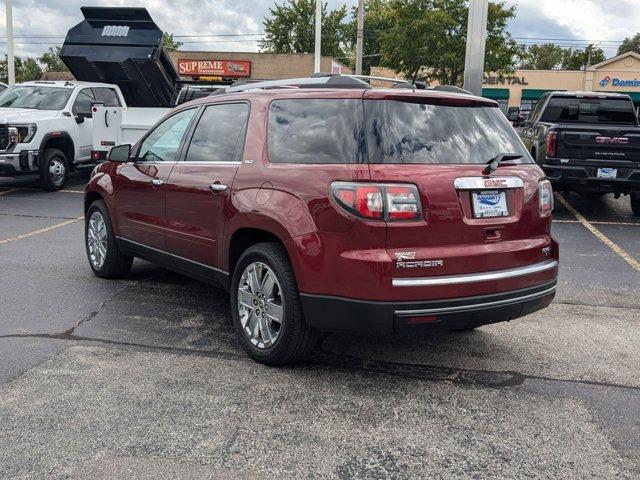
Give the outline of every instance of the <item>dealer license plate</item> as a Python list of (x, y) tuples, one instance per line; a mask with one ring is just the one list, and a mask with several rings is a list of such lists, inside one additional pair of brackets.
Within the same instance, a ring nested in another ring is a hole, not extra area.
[(508, 210), (506, 192), (497, 190), (495, 191), (486, 191), (472, 192), (472, 199), (474, 218), (491, 218), (508, 216)]
[(617, 169), (613, 168), (598, 168), (597, 171), (597, 178), (617, 178)]

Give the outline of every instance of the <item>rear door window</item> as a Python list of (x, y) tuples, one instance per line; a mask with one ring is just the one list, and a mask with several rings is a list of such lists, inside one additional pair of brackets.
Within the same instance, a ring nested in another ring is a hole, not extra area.
[(192, 137), (185, 160), (203, 162), (219, 162), (240, 161), (242, 157), (246, 128), (249, 112), (249, 105), (244, 103), (212, 105), (205, 108)]
[(600, 123), (609, 124), (636, 124), (636, 119), (632, 102), (628, 99), (616, 99), (612, 98), (606, 99), (590, 98), (562, 97), (552, 97), (549, 101), (542, 116), (542, 121), (554, 123), (585, 123), (596, 124)]
[(512, 126), (498, 108), (490, 106), (477, 106), (441, 105), (414, 103), (392, 100), (365, 100), (364, 105), (368, 155), (370, 163), (409, 164), (473, 164), (484, 163), (501, 153), (521, 154), (522, 158), (514, 162), (520, 163), (533, 161)]
[(103, 103), (105, 107), (117, 107), (121, 106), (118, 97), (116, 93), (113, 89), (100, 87), (101, 88), (94, 88), (93, 91), (96, 101)]
[(268, 143), (269, 161), (276, 163), (334, 164), (365, 163), (365, 146), (362, 116), (362, 101), (355, 99), (287, 99), (273, 101), (269, 108)]

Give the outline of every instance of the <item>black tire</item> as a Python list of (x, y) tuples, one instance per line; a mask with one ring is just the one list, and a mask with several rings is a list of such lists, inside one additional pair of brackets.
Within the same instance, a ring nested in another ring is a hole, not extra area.
[(630, 195), (630, 200), (632, 211), (634, 216), (640, 216), (640, 192), (632, 192)]
[[(306, 325), (300, 300), (298, 288), (292, 267), (287, 254), (283, 247), (277, 243), (261, 243), (251, 247), (244, 252), (238, 261), (234, 269), (231, 282), (231, 309), (233, 322), (240, 342), (245, 350), (252, 359), (260, 363), (273, 366), (289, 364), (301, 361), (308, 357), (318, 345), (320, 338), (320, 333)], [(264, 263), (274, 273), (280, 287), (279, 291), (283, 307), (283, 318), (277, 338), (271, 347), (260, 348), (252, 343), (242, 326), (238, 304), (238, 292), (243, 273), (247, 267), (255, 262)]]
[[(133, 257), (122, 253), (118, 246), (107, 207), (102, 200), (97, 200), (90, 205), (85, 217), (85, 244), (88, 260), (91, 268), (96, 276), (109, 279), (125, 277), (129, 274), (133, 261)], [(106, 232), (106, 255), (101, 265), (97, 265), (92, 259), (89, 242), (89, 233), (90, 223), (94, 213), (99, 214), (103, 219)]]
[[(69, 174), (69, 165), (68, 160), (62, 150), (50, 148), (43, 151), (39, 162), (40, 187), (46, 191), (56, 191), (65, 187), (68, 180)], [(52, 174), (51, 169), (54, 169), (56, 173)]]

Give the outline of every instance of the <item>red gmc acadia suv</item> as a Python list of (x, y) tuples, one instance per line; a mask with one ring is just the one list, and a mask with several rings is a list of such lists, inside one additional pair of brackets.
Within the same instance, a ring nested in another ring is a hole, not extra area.
[(331, 76), (299, 82), (298, 88), (267, 88), (270, 84), (240, 87), (180, 106), (155, 125), (137, 144), (114, 147), (107, 162), (97, 166), (85, 191), (86, 247), (91, 268), (99, 277), (112, 278), (127, 275), (136, 256), (201, 280), (220, 284), (230, 291), (232, 317), (241, 343), (252, 358), (266, 364), (283, 364), (302, 359), (312, 351), (324, 331), (348, 330), (386, 334), (408, 329), (464, 330), (525, 315), (547, 306), (555, 296), (559, 246), (550, 233), (553, 191), (495, 101), (445, 90), (401, 88), (375, 89), (356, 77)]

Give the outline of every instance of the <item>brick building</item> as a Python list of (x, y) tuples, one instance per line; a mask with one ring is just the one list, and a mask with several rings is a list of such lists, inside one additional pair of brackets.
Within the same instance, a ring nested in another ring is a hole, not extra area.
[[(221, 77), (228, 78), (241, 78), (267, 80), (310, 76), (314, 71), (314, 54), (284, 54), (249, 52), (222, 52), (188, 51), (177, 50), (170, 53), (170, 57), (180, 76), (186, 79), (192, 79), (209, 80)], [(346, 74), (353, 73), (347, 66), (337, 60), (330, 57), (321, 57), (321, 71)]]

